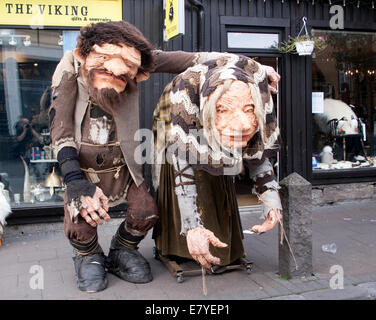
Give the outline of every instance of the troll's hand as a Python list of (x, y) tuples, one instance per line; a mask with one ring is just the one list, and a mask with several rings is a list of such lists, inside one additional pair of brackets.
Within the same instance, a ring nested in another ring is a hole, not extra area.
[(263, 65), (263, 66), (270, 81), (269, 88), (271, 92), (271, 93), (276, 94), (278, 93), (277, 88), (278, 82), (279, 82), (281, 78), (279, 74), (276, 72), (274, 68), (269, 66)]
[(270, 230), (273, 229), (277, 222), (282, 220), (282, 215), (280, 211), (281, 210), (275, 209), (277, 210), (272, 209), (271, 211), (270, 209), (268, 216), (265, 221), (262, 225), (256, 225), (251, 228), (252, 231), (258, 233), (265, 232)]
[(81, 196), (82, 207), (80, 211), (80, 215), (85, 219), (85, 221), (93, 227), (104, 224), (100, 217), (102, 217), (105, 221), (109, 221), (110, 217), (107, 212), (109, 208), (108, 205), (108, 198), (104, 194), (102, 190), (97, 186), (95, 192), (92, 197), (88, 196)]
[(213, 246), (221, 248), (227, 247), (227, 245), (219, 240), (214, 234), (214, 233), (202, 227), (196, 227), (196, 228), (188, 230), (187, 235), (187, 244), (189, 252), (194, 260), (195, 260), (207, 269), (211, 269), (211, 264), (220, 264), (220, 259), (210, 254), (209, 247), (210, 242)]

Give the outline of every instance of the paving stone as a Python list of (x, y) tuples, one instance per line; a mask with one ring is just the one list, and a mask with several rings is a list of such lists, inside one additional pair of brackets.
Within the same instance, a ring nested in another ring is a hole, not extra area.
[(220, 295), (218, 294), (208, 297), (206, 297), (206, 299), (211, 300), (260, 300), (269, 297), (269, 294), (264, 290), (260, 289), (258, 290), (254, 290), (250, 291), (240, 292), (229, 294)]
[(250, 276), (253, 281), (254, 281), (267, 292), (270, 292), (270, 295), (280, 295), (278, 296), (286, 295), (294, 293), (285, 286), (281, 285), (281, 283), (274, 280), (262, 274), (254, 274)]
[(264, 299), (262, 300), (307, 300), (301, 295), (289, 295), (285, 296), (275, 297)]
[[(206, 277), (207, 287), (211, 292), (217, 292), (223, 294), (229, 293), (234, 291), (234, 287), (238, 291), (242, 292), (243, 291), (247, 291), (259, 290), (259, 285), (252, 280), (251, 274), (249, 274), (244, 270), (236, 270), (231, 272), (215, 275), (211, 275)], [(227, 285), (231, 282), (231, 286)]]
[(61, 258), (56, 259), (41, 261), (41, 264), (46, 272), (60, 271), (67, 270), (74, 270), (74, 266), (73, 261), (71, 256), (67, 257)]
[(281, 287), (276, 288), (268, 287), (263, 287), (263, 290), (267, 293), (269, 297), (273, 297), (280, 296), (286, 294), (286, 290), (288, 293), (292, 293), (286, 288), (281, 286)]
[(370, 274), (370, 279), (371, 277), (372, 281), (376, 281), (376, 272), (372, 274)]
[(43, 290), (41, 290), (43, 300), (72, 300), (70, 299), (79, 300), (86, 300), (90, 297), (88, 293), (81, 292), (76, 286), (72, 286), (68, 284), (63, 284), (58, 288), (47, 288)]
[(42, 250), (37, 252), (33, 251), (25, 250), (26, 251), (19, 254), (18, 262), (28, 262), (33, 263), (37, 261), (50, 260), (55, 259), (57, 258), (57, 254), (56, 250), (53, 248), (49, 250)]
[(368, 298), (372, 300), (376, 300), (376, 282), (371, 282), (367, 283), (363, 283), (357, 286), (363, 288), (364, 288), (368, 291), (367, 298)]
[(312, 291), (319, 289), (319, 286), (313, 281), (306, 282), (301, 280), (302, 279), (290, 279), (289, 282), (292, 283), (301, 288), (301, 292), (305, 292)]
[(368, 294), (367, 289), (355, 286), (345, 286), (344, 289), (340, 289), (334, 290), (331, 289), (319, 290), (316, 291), (303, 293), (302, 296), (308, 300), (361, 300), (366, 298)]
[(345, 276), (344, 279), (344, 285), (356, 285), (360, 283), (358, 279), (354, 276)]
[(302, 292), (302, 288), (299, 286), (287, 280), (281, 278), (277, 275), (273, 273), (265, 273), (265, 275), (271, 278), (282, 286), (287, 288), (291, 293), (298, 293)]
[(19, 255), (16, 252), (8, 250), (3, 250), (3, 247), (0, 247), (0, 269), (3, 267), (9, 267), (10, 264), (14, 264), (18, 262)]
[(371, 282), (373, 280), (371, 276), (368, 274), (361, 274), (357, 275), (353, 275), (352, 278), (353, 280), (354, 278), (354, 284), (357, 285), (362, 283)]
[(42, 299), (42, 295), (41, 290), (38, 289), (34, 290), (30, 288), (31, 287), (24, 289), (25, 288), (21, 289), (20, 288), (16, 286), (14, 287), (7, 287), (7, 290), (2, 294), (1, 299), (4, 300), (40, 300)]
[(0, 284), (2, 289), (0, 291), (0, 300), (5, 299), (7, 298), (8, 294), (8, 289), (13, 289), (17, 288), (18, 278), (18, 277), (15, 273), (14, 275), (4, 276), (0, 277)]
[(26, 273), (30, 272), (29, 271), (31, 266), (35, 264), (39, 264), (39, 262), (37, 260), (36, 263), (24, 262), (26, 263), (17, 263), (11, 264), (7, 266), (0, 266), (0, 272), (1, 276), (5, 276), (16, 275)]
[(137, 290), (132, 293), (135, 294), (135, 299), (150, 300), (165, 300), (170, 298), (171, 299), (164, 290), (163, 287), (156, 287), (151, 283), (146, 286), (147, 285), (142, 285), (136, 284)]
[(325, 289), (329, 288), (329, 281), (327, 280), (318, 279), (314, 281), (318, 284), (319, 288), (320, 289)]

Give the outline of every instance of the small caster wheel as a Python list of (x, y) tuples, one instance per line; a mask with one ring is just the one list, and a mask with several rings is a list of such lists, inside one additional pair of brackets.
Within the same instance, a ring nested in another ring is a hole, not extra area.
[(156, 247), (153, 247), (153, 258), (157, 260), (159, 260), (159, 256), (158, 251)]
[(252, 265), (251, 267), (250, 265), (246, 267), (246, 271), (249, 275), (250, 274), (252, 273)]
[(180, 283), (184, 282), (184, 278), (183, 274), (179, 274), (178, 276), (177, 274), (177, 282)]

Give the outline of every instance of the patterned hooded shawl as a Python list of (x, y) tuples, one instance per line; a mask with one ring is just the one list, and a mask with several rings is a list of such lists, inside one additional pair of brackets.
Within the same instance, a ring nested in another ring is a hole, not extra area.
[[(211, 60), (188, 69), (173, 79), (166, 87), (154, 112), (153, 128), (155, 149), (153, 179), (155, 189), (159, 184), (160, 166), (165, 160), (170, 161), (169, 154), (174, 153), (184, 156), (194, 169), (204, 170), (213, 175), (221, 175), (226, 174), (225, 169), (232, 169), (227, 174), (236, 175), (242, 170), (242, 159), (255, 160), (262, 160), (271, 156), (279, 150), (279, 130), (273, 108), (273, 102), (268, 86), (268, 79), (265, 71), (260, 64), (244, 56), (230, 54), (215, 60)], [(221, 145), (218, 132), (215, 126), (216, 110), (216, 102), (235, 79), (248, 83), (255, 106), (254, 110), (258, 123), (258, 130), (245, 148), (233, 149)], [(163, 159), (167, 151), (167, 159)]]

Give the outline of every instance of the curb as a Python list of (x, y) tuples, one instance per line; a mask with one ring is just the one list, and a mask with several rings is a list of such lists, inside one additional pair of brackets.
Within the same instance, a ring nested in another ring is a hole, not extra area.
[(261, 300), (376, 300), (376, 282), (370, 282), (357, 285), (346, 286), (342, 289), (324, 289), (307, 292), (300, 294), (287, 295), (283, 296), (268, 298)]

